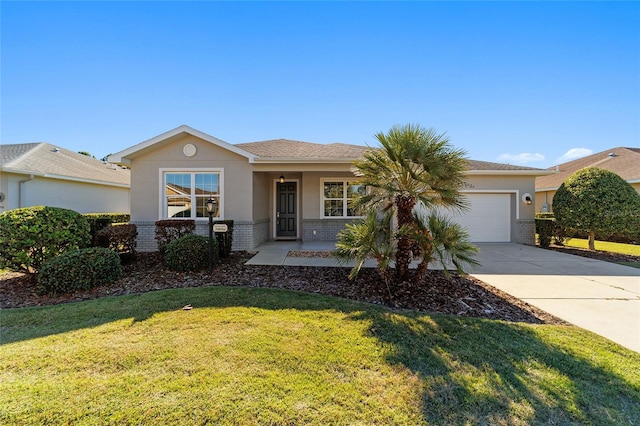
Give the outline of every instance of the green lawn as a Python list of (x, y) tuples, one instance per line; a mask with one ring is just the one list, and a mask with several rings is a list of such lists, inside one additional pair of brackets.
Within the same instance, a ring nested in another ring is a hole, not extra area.
[[(625, 244), (619, 243), (595, 240), (595, 249), (602, 251), (640, 256), (640, 245)], [(565, 241), (565, 245), (572, 247), (581, 248), (588, 248), (588, 240), (586, 239), (571, 238), (567, 241)]]
[[(640, 355), (577, 327), (529, 325), (391, 310), (345, 300), (280, 290), (212, 287), (163, 291), (40, 308), (0, 310), (0, 424), (159, 425), (223, 424), (236, 425), (269, 424), (376, 424), (380, 425), (451, 424), (524, 425), (535, 424), (640, 424)], [(181, 309), (191, 303), (193, 310)]]

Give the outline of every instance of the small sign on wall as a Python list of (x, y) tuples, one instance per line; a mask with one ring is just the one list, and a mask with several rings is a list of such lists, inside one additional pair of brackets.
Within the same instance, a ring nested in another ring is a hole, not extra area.
[(220, 232), (227, 232), (228, 230), (228, 226), (225, 224), (214, 224), (213, 227), (213, 231), (217, 233)]

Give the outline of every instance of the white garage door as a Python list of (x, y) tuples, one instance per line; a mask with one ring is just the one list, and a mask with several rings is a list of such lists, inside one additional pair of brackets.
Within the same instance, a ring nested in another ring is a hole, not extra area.
[(470, 206), (469, 210), (462, 214), (458, 214), (454, 215), (454, 220), (466, 228), (470, 235), (471, 242), (509, 242), (511, 239), (511, 223), (510, 194), (465, 194)]
[(454, 214), (446, 210), (439, 212), (443, 215), (448, 216), (452, 216), (453, 220), (465, 227), (469, 233), (471, 242), (510, 242), (511, 238), (511, 209), (510, 194), (499, 194), (467, 193), (465, 196), (468, 202), (470, 208), (466, 212)]

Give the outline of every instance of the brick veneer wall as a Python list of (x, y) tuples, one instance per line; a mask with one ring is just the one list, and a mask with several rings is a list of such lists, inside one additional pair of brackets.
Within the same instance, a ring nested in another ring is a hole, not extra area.
[[(338, 232), (343, 229), (347, 223), (352, 223), (358, 219), (308, 219), (302, 221), (303, 225), (302, 241), (336, 241)], [(314, 230), (316, 231), (314, 236)]]
[[(232, 250), (236, 251), (241, 250), (252, 250), (259, 245), (269, 239), (269, 219), (253, 222), (248, 221), (242, 222), (234, 222), (233, 241)], [(136, 250), (140, 252), (150, 252), (157, 251), (157, 242), (155, 239), (155, 222), (140, 221), (136, 222), (130, 222), (136, 224), (138, 233)], [(195, 233), (204, 236), (208, 236), (208, 222), (196, 222), (196, 228)]]
[(517, 220), (515, 226), (515, 242), (526, 245), (535, 245), (535, 220), (533, 219)]

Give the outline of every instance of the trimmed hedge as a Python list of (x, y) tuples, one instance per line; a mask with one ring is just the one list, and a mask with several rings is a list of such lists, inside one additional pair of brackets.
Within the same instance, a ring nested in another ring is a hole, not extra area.
[(106, 228), (106, 227), (115, 223), (126, 223), (130, 221), (130, 215), (121, 213), (87, 213), (82, 216), (89, 222), (92, 241), (93, 246), (99, 246), (96, 239), (96, 234), (102, 229)]
[(191, 233), (192, 235), (195, 230), (195, 220), (176, 220), (169, 219), (167, 220), (160, 220), (155, 222), (155, 238), (157, 242), (158, 250), (161, 254), (164, 254), (169, 243)]
[(74, 211), (62, 208), (43, 206), (34, 206), (25, 208), (10, 210), (0, 214), (0, 268), (6, 268), (36, 274), (45, 262), (65, 251), (87, 247), (91, 240), (89, 223), (82, 215)]
[(92, 247), (84, 249), (67, 251), (47, 261), (42, 267), (38, 276), (38, 290), (42, 293), (66, 293), (78, 290), (87, 290), (99, 285), (111, 283), (121, 277), (121, 264), (118, 254), (109, 249), (100, 247)]
[(121, 224), (117, 225), (110, 225), (97, 232), (95, 236), (95, 244), (100, 247), (108, 248), (122, 255), (135, 255), (137, 242), (136, 240), (137, 234), (137, 226), (134, 224)]
[[(196, 271), (204, 269), (208, 267), (209, 253), (209, 238), (193, 234), (189, 234), (169, 243), (166, 248), (164, 259), (165, 264), (169, 269), (177, 271)], [(216, 264), (218, 260), (218, 251), (216, 239), (213, 239), (213, 263)]]
[(555, 220), (551, 218), (536, 218), (535, 221), (536, 232), (539, 237), (539, 243), (541, 247), (546, 248), (550, 246), (553, 235), (554, 237)]

